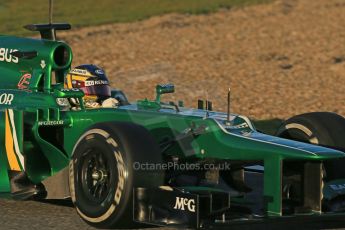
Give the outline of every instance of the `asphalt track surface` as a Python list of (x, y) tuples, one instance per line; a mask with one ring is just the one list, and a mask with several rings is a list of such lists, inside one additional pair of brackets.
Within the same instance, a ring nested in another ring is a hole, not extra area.
[[(96, 229), (89, 226), (81, 220), (75, 211), (70, 201), (60, 200), (52, 200), (43, 202), (27, 201), (17, 201), (2, 199), (0, 199), (0, 229), (12, 230), (51, 229), (69, 229), (73, 230)], [(317, 222), (315, 221), (307, 222), (303, 220), (294, 222), (289, 221), (285, 222), (273, 223), (244, 225), (228, 227), (222, 229), (242, 229), (240, 230), (249, 229), (290, 229), (288, 230), (297, 229), (345, 229), (345, 221), (321, 221)], [(154, 229), (161, 230), (174, 229), (172, 228), (145, 228), (148, 229)], [(221, 229), (217, 227), (216, 227), (212, 229)]]
[(65, 201), (36, 202), (34, 201), (15, 201), (2, 199), (0, 202), (0, 229), (11, 229), (15, 230), (32, 229), (94, 229), (86, 224), (80, 219), (75, 211), (71, 202)]
[[(95, 229), (81, 220), (77, 214), (70, 200), (46, 200), (38, 202), (39, 201), (16, 201), (5, 199), (0, 199), (0, 230), (5, 229), (15, 230), (48, 229), (69, 229), (74, 230), (91, 229)], [(213, 229), (234, 229), (245, 230), (260, 229), (264, 230), (271, 229), (273, 230), (280, 229), (278, 230), (307, 229), (313, 230), (318, 229), (345, 229), (345, 216), (335, 219), (324, 219), (326, 218), (311, 219), (306, 216), (300, 216), (296, 218), (279, 218), (276, 220), (268, 222), (260, 223), (244, 221), (220, 228), (220, 226), (214, 226)], [(249, 187), (255, 188), (260, 188), (263, 183), (261, 174), (247, 172), (246, 183)], [(258, 194), (252, 193), (248, 193), (248, 198), (253, 200), (257, 199), (257, 195), (262, 195), (262, 190), (258, 189)], [(174, 229), (172, 228), (158, 228), (146, 227), (146, 229), (154, 229), (161, 230)]]
[[(67, 200), (47, 200), (42, 202), (34, 201), (16, 201), (5, 199), (0, 199), (0, 230), (33, 230), (40, 229), (44, 230), (57, 229), (61, 230), (65, 229), (72, 230), (82, 230), (95, 229), (81, 220), (77, 214), (71, 202)], [(146, 230), (152, 229), (163, 230), (174, 229), (172, 228), (153, 228), (145, 227)]]

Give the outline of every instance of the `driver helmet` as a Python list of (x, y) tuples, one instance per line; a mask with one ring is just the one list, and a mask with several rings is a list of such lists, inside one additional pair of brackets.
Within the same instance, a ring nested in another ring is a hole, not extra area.
[(87, 102), (96, 102), (101, 104), (103, 101), (111, 97), (111, 90), (108, 79), (103, 69), (95, 65), (89, 64), (85, 64), (75, 67), (74, 69), (70, 70), (65, 79), (65, 88), (78, 88), (83, 91), (85, 95), (83, 99)]

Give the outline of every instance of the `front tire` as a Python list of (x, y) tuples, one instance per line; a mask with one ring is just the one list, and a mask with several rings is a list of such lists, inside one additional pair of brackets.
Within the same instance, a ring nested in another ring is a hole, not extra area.
[(164, 180), (164, 175), (153, 171), (143, 170), (135, 170), (132, 164), (161, 163), (162, 160), (158, 145), (147, 130), (141, 126), (130, 123), (111, 122), (113, 123), (103, 123), (95, 125), (85, 132), (80, 138), (74, 148), (72, 161), (70, 163), (70, 188), (72, 200), (79, 215), (89, 224), (99, 228), (110, 228), (115, 226), (122, 228), (133, 226), (132, 219), (132, 198), (133, 188), (138, 187), (157, 187), (163, 184)]
[[(329, 112), (314, 112), (310, 113), (307, 113), (295, 116), (287, 120), (281, 125), (276, 134), (276, 136), (288, 139), (319, 145), (343, 151), (345, 150), (345, 120), (342, 116)], [(324, 163), (327, 176), (326, 180), (330, 180), (342, 178), (345, 178), (345, 159), (336, 159), (338, 160), (328, 161)]]

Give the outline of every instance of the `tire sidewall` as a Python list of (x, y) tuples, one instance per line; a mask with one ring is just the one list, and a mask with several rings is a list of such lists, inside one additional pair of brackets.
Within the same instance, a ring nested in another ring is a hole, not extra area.
[[(76, 207), (78, 213), (84, 221), (93, 226), (101, 228), (111, 228), (115, 226), (118, 228), (136, 226), (133, 222), (133, 188), (140, 187), (151, 188), (160, 186), (164, 184), (164, 172), (160, 172), (147, 170), (139, 170), (134, 168), (134, 162), (145, 163), (162, 163), (162, 157), (158, 145), (153, 137), (148, 130), (141, 126), (133, 123), (125, 122), (106, 122), (96, 124), (89, 128), (78, 140), (73, 150), (72, 160), (70, 163), (70, 188), (72, 200)], [(104, 210), (106, 214), (95, 218), (78, 209), (78, 198), (76, 192), (76, 188), (77, 184), (75, 178), (78, 165), (78, 156), (77, 149), (84, 139), (90, 138), (90, 135), (97, 135), (103, 133), (104, 144), (110, 145), (111, 149), (109, 154), (116, 157), (114, 157), (117, 164), (117, 168), (123, 167), (124, 171), (124, 184), (120, 200), (116, 205), (116, 209), (112, 209), (115, 199), (111, 200), (111, 204), (106, 207), (110, 208)], [(120, 164), (114, 152), (120, 154), (124, 164)]]
[[(285, 121), (278, 130), (276, 134), (277, 136), (281, 136), (286, 132), (292, 129), (295, 129), (306, 134), (307, 136), (316, 137), (317, 139), (317, 143), (311, 143), (333, 148), (340, 149), (345, 149), (345, 143), (342, 136), (345, 136), (345, 119), (341, 116), (335, 113), (327, 112), (312, 112), (298, 115), (291, 118)], [(311, 134), (308, 133), (310, 130)]]
[[(102, 129), (94, 128), (87, 131), (78, 141), (73, 152), (73, 159), (70, 163), (70, 187), (72, 200), (80, 216), (91, 225), (108, 225), (104, 222), (110, 220), (115, 223), (121, 217), (127, 206), (130, 198), (129, 194), (131, 194), (132, 182), (132, 173), (128, 171), (131, 170), (131, 158), (125, 152), (123, 148), (119, 143), (119, 141), (112, 131), (103, 127)], [(113, 169), (113, 174), (117, 174), (118, 178), (113, 178), (117, 181), (110, 184), (114, 186), (114, 188), (110, 188), (108, 197), (102, 204), (101, 208), (99, 207), (92, 207), (86, 203), (83, 195), (79, 197), (80, 194), (82, 194), (80, 186), (80, 169), (80, 164), (83, 163), (79, 160), (85, 149), (86, 148), (80, 145), (95, 141), (92, 139), (104, 139), (101, 141), (97, 141), (104, 143), (103, 149), (106, 149), (107, 159), (111, 159), (112, 162), (107, 162), (117, 164)], [(118, 183), (123, 180), (123, 187)]]

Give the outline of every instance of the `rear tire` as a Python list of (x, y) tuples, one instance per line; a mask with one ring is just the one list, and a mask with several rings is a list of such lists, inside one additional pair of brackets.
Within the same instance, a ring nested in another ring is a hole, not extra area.
[[(345, 119), (341, 116), (334, 113), (326, 112), (313, 112), (311, 113), (307, 113), (295, 116), (287, 120), (281, 125), (276, 134), (276, 136), (299, 141), (323, 146), (344, 151), (345, 151)], [(340, 178), (345, 178), (345, 159), (336, 159), (338, 160), (328, 161), (324, 163), (326, 174), (326, 179), (327, 181)]]
[(133, 219), (132, 215), (133, 203), (132, 205), (133, 188), (138, 187), (144, 187), (148, 188), (157, 187), (164, 184), (164, 173), (146, 170), (135, 170), (133, 164), (158, 163), (162, 162), (161, 155), (157, 144), (148, 131), (141, 126), (130, 123), (125, 123), (114, 122), (110, 123), (102, 123), (94, 125), (81, 136), (74, 148), (73, 157), (70, 163), (70, 189), (72, 200), (80, 217), (89, 224), (98, 228), (124, 228), (133, 226)]

